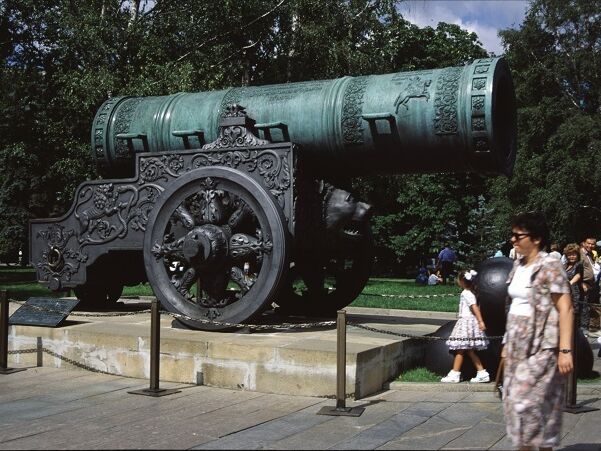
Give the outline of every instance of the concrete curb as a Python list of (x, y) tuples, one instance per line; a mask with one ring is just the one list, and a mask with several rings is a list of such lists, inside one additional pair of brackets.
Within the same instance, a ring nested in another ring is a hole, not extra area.
[(395, 381), (389, 383), (387, 388), (391, 390), (404, 391), (415, 391), (438, 392), (489, 392), (492, 394), (494, 391), (494, 382), (489, 383), (473, 384), (468, 382), (454, 383), (453, 384), (436, 382), (405, 382)]
[[(427, 383), (425, 382), (405, 382), (395, 381), (387, 384), (382, 388), (386, 389), (400, 391), (414, 391), (437, 392), (489, 392), (492, 394), (494, 391), (494, 383), (473, 384), (468, 382), (464, 382), (453, 384), (434, 382)], [(601, 384), (579, 384), (577, 390), (579, 395), (601, 395)]]

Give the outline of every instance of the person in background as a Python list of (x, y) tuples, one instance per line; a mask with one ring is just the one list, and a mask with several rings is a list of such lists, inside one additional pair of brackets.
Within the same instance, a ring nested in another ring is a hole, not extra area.
[(562, 255), (559, 251), (560, 247), (558, 243), (555, 242), (550, 245), (550, 249), (549, 256), (556, 258), (560, 260), (562, 256)]
[(421, 267), (418, 272), (418, 274), (415, 280), (415, 283), (419, 285), (427, 285), (428, 281), (428, 277), (426, 268), (425, 267)]
[(569, 283), (560, 261), (543, 252), (549, 237), (549, 230), (544, 216), (538, 212), (529, 212), (516, 215), (511, 222), (513, 246), (523, 257), (515, 262), (508, 278), (508, 308), (507, 323), (501, 355), (505, 358), (503, 388), (503, 402), (507, 433), (514, 445), (523, 449), (547, 449), (559, 445), (561, 435), (562, 411), (564, 400), (565, 376), (573, 370), (572, 348), (573, 324), (573, 314)]
[(442, 281), (442, 279), (440, 271), (433, 272), (435, 271), (431, 272), (428, 278), (428, 285), (431, 286), (440, 284)]
[[(581, 243), (581, 247), (580, 251), (583, 268), (582, 287), (581, 300), (588, 304), (595, 304), (599, 302), (598, 295), (596, 288), (596, 265), (592, 251), (597, 243), (595, 237), (587, 237)], [(593, 313), (589, 305), (583, 305), (581, 312), (581, 325), (586, 336), (591, 335), (598, 336), (599, 322), (598, 316)]]
[(437, 267), (440, 268), (442, 275), (442, 283), (446, 285), (447, 279), (453, 271), (453, 266), (457, 259), (455, 252), (450, 248), (449, 244), (445, 244), (444, 248), (440, 252), (438, 256)]
[(564, 249), (563, 254), (565, 258), (564, 268), (570, 285), (574, 313), (575, 311), (578, 319), (580, 318), (581, 308), (582, 304), (578, 303), (581, 301), (583, 270), (583, 265), (580, 259), (580, 249), (578, 243), (570, 243)]
[(475, 351), (486, 349), (489, 343), (484, 333), (486, 329), (473, 289), (474, 282), (477, 272), (473, 270), (459, 272), (457, 283), (463, 290), (461, 294), (457, 321), (446, 343), (450, 351), (455, 353), (452, 368), (447, 375), (440, 380), (444, 383), (459, 383), (461, 379), (461, 368), (463, 364), (465, 353), (469, 356), (477, 371), (476, 377), (472, 378), (469, 382), (476, 383), (490, 382), (490, 376)]

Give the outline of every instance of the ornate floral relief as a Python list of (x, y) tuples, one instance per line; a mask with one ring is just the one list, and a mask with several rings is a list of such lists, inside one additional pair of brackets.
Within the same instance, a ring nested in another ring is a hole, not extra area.
[(485, 100), (485, 96), (472, 96), (472, 114), (482, 113), (484, 112)]
[(46, 230), (38, 231), (36, 238), (46, 241), (45, 246), (40, 258), (35, 264), (38, 269), (41, 276), (41, 280), (48, 281), (52, 278), (68, 281), (78, 270), (81, 263), (85, 263), (88, 258), (87, 254), (67, 248), (68, 241), (75, 235), (75, 231), (72, 229), (65, 230), (65, 227), (59, 224), (50, 224)]
[(79, 198), (76, 204), (74, 216), (80, 223), (80, 230), (78, 234), (78, 241), (80, 245), (80, 249), (87, 245), (95, 245), (108, 243), (118, 238), (123, 238), (127, 235), (129, 226), (135, 231), (144, 231), (148, 220), (148, 216), (158, 196), (164, 190), (161, 186), (154, 184), (149, 184), (141, 186), (106, 183), (106, 184), (86, 186), (80, 191)]
[(476, 118), (472, 118), (472, 130), (475, 131), (485, 131), (486, 129), (485, 119), (483, 117), (480, 117)]
[[(129, 128), (131, 124), (135, 111), (142, 100), (142, 98), (131, 98), (125, 100), (119, 108), (117, 114), (114, 125), (114, 130), (113, 135), (129, 132)], [(114, 147), (115, 149), (115, 158), (130, 158), (131, 156), (127, 143), (122, 140), (115, 139)]]
[(138, 183), (142, 185), (146, 183), (153, 182), (160, 180), (168, 181), (170, 177), (175, 178), (179, 177), (180, 173), (184, 167), (184, 158), (180, 155), (172, 154), (170, 155), (164, 155), (160, 157), (141, 158), (139, 166), (139, 179)]
[(196, 155), (191, 159), (190, 169), (195, 169), (199, 167), (221, 165), (236, 168), (243, 166), (246, 171), (251, 173), (256, 171), (263, 179), (266, 187), (272, 191), (277, 193), (276, 198), (283, 200), (283, 196), (286, 191), (291, 185), (291, 175), (289, 163), (285, 155), (281, 155), (275, 151), (267, 149), (262, 151), (252, 150), (246, 150), (222, 152), (203, 152)]
[(436, 94), (434, 102), (435, 115), (434, 120), (434, 127), (435, 133), (439, 135), (450, 134), (456, 134), (458, 129), (458, 115), (457, 111), (458, 93), (459, 82), (463, 68), (458, 67), (444, 69), (437, 81), (436, 90)]
[(487, 79), (485, 78), (474, 78), (472, 82), (472, 89), (478, 91), (482, 90), (486, 87), (486, 83)]
[(488, 139), (485, 137), (477, 137), (479, 138), (474, 138), (474, 146), (475, 152), (488, 152), (489, 150), (489, 146)]
[(477, 65), (474, 70), (474, 74), (484, 74), (488, 72), (490, 66), (488, 65)]
[(234, 125), (236, 126), (220, 127), (220, 131), (219, 136), (216, 141), (203, 146), (201, 150), (209, 150), (233, 147), (248, 147), (252, 146), (265, 145), (269, 144), (269, 141), (258, 138), (245, 127)]
[(361, 116), (363, 107), (364, 95), (367, 87), (369, 76), (359, 76), (351, 79), (344, 92), (342, 108), (342, 132), (345, 145), (357, 145), (363, 143), (363, 123)]

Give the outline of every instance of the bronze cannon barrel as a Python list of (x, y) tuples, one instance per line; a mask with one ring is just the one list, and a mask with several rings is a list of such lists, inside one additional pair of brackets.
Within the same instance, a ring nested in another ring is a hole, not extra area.
[(211, 92), (187, 93), (150, 97), (114, 97), (107, 100), (96, 113), (91, 132), (93, 155), (102, 171), (109, 176), (128, 176), (134, 173), (134, 153), (172, 151), (197, 148), (218, 138), (219, 119), (229, 105), (238, 104), (244, 107), (248, 116), (255, 120), (258, 135), (276, 141), (290, 141), (299, 145), (301, 158), (312, 175), (319, 176), (333, 174), (364, 175), (370, 173), (452, 172), (511, 173), (515, 159), (516, 127), (514, 91), (509, 67), (503, 58), (485, 58), (461, 67), (311, 81), (275, 85), (241, 87)]

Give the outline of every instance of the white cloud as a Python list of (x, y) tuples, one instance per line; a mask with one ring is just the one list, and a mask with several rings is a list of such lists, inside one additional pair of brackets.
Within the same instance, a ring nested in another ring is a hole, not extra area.
[(421, 27), (428, 26), (435, 27), (441, 21), (458, 25), (467, 30), (477, 34), (485, 49), (500, 55), (504, 51), (497, 33), (501, 29), (520, 26), (529, 3), (524, 0), (454, 0), (442, 0), (438, 1), (428, 0), (405, 0), (399, 4), (398, 8), (404, 18)]

